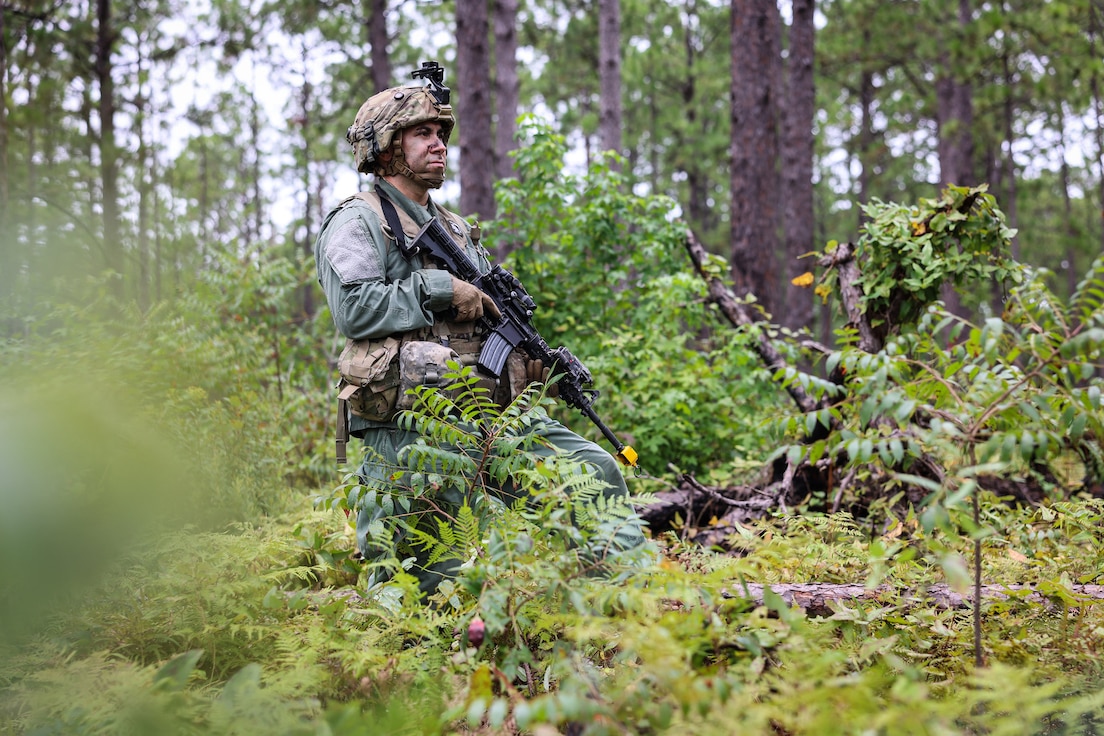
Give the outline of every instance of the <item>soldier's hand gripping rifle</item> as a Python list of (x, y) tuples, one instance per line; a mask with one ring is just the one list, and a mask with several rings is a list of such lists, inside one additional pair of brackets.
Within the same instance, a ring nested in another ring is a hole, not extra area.
[(491, 297), (501, 312), (500, 318), (481, 317), (488, 335), (477, 361), (478, 367), (492, 376), (500, 377), (511, 350), (519, 347), (533, 360), (539, 360), (560, 378), (557, 383), (560, 398), (583, 413), (602, 433), (615, 449), (615, 457), (629, 467), (637, 468), (637, 454), (633, 448), (623, 444), (595, 413), (593, 406), (600, 392), (590, 387), (592, 380), (591, 372), (564, 346), (552, 349), (532, 325), (532, 316), (537, 305), (513, 273), (496, 264), (487, 274), (481, 274), (464, 250), (456, 244), (437, 219), (433, 217), (421, 230), (411, 244), (401, 247), (405, 257), (423, 254), (429, 256), (451, 274), (472, 284)]

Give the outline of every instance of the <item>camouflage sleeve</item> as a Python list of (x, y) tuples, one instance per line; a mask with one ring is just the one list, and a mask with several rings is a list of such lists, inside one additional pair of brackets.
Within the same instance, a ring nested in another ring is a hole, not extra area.
[(447, 272), (429, 269), (413, 269), (402, 257), (387, 246), (388, 242), (376, 217), (368, 208), (354, 204), (342, 208), (327, 218), (316, 245), (316, 262), (319, 282), (325, 294), (336, 326), (346, 336), (354, 339), (377, 338), (429, 326), (435, 321), (433, 313), (449, 306), (452, 299), (451, 278)]

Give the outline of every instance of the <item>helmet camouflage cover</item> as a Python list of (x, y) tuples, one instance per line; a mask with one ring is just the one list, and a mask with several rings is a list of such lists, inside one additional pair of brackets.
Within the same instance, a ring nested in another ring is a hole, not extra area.
[(445, 141), (449, 138), (455, 123), (450, 105), (440, 103), (428, 88), (408, 86), (387, 89), (372, 96), (360, 107), (353, 124), (347, 131), (346, 139), (353, 146), (356, 169), (363, 173), (371, 173), (380, 154), (390, 148), (398, 133), (411, 126), (427, 121), (440, 122)]

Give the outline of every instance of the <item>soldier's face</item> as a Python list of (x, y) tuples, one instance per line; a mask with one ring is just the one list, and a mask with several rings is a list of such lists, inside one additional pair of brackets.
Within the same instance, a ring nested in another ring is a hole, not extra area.
[(443, 181), (447, 159), (447, 148), (442, 127), (438, 122), (424, 122), (402, 130), (401, 144), (407, 164), (413, 172), (430, 181)]

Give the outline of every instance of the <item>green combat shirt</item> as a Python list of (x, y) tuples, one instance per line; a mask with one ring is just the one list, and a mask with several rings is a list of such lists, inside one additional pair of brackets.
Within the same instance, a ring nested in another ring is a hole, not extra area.
[[(399, 250), (389, 228), (363, 200), (354, 197), (342, 202), (327, 215), (315, 245), (318, 279), (328, 301), (335, 325), (345, 337), (353, 339), (375, 339), (429, 327), (435, 323), (435, 314), (450, 307), (452, 300), (452, 277), (447, 271), (422, 267), (422, 263), (408, 261)], [(438, 214), (438, 209), (431, 199), (427, 207), (416, 204), (385, 180), (378, 180), (375, 186), (419, 227)], [(468, 255), (483, 274), (491, 268), (485, 250), (471, 242), (470, 229), (462, 233)], [(350, 419), (350, 429), (355, 435), (367, 427), (394, 425), (370, 421), (354, 415)], [(414, 231), (404, 233), (409, 244), (418, 233)], [(455, 221), (442, 219), (447, 228)]]

